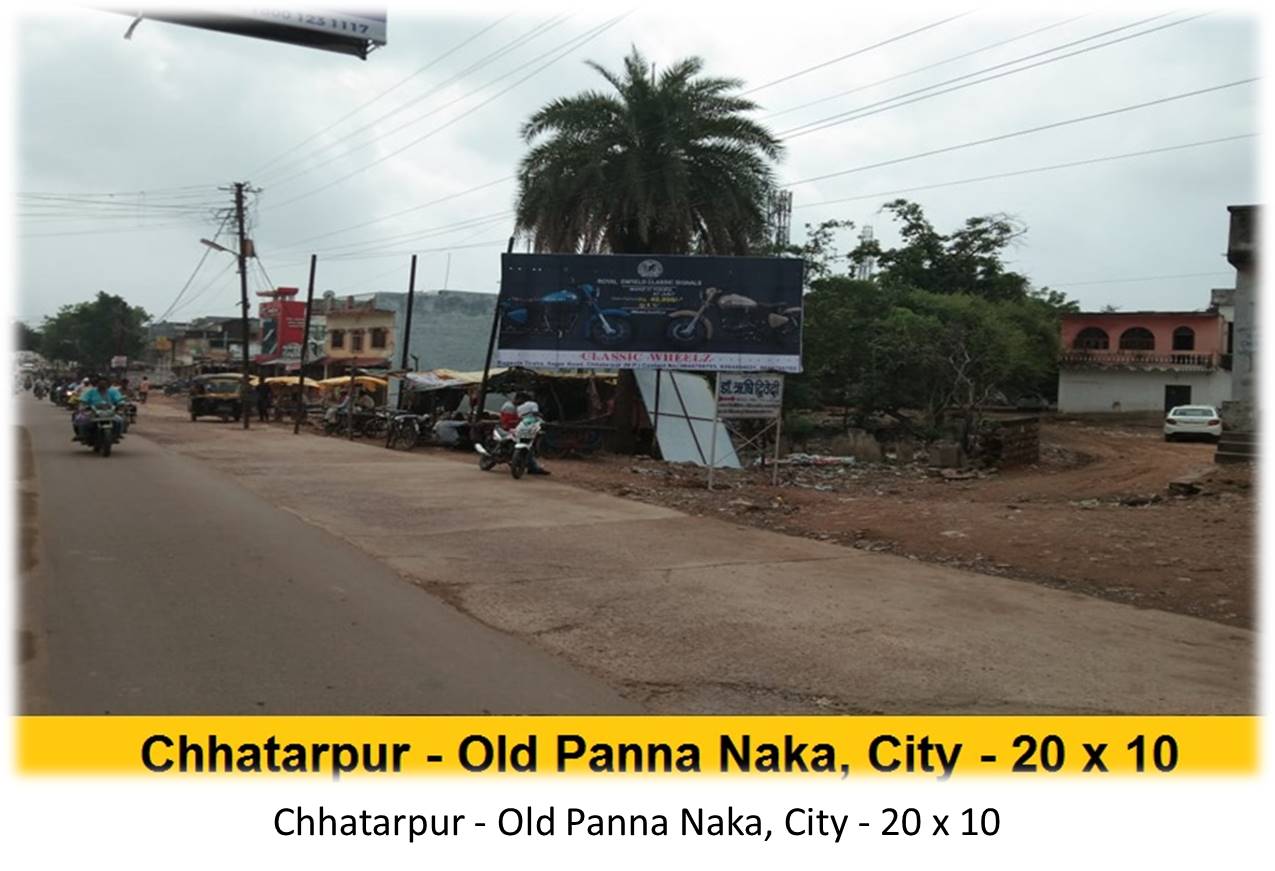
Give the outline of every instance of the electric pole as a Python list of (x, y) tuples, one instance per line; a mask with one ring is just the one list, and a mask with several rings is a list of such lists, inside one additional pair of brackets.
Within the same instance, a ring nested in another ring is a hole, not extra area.
[(248, 407), (249, 397), (249, 305), (247, 291), (247, 253), (246, 249), (244, 195), (246, 184), (241, 182), (234, 185), (236, 214), (238, 233), (238, 262), (241, 290), (242, 367), (241, 410), (243, 429), (249, 430), (250, 411)]

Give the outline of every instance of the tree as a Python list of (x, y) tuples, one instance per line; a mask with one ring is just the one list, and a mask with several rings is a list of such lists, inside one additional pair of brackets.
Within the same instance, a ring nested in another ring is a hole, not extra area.
[(16, 334), (15, 341), (15, 349), (22, 351), (29, 351), (40, 352), (42, 336), (39, 330), (34, 329), (22, 321), (15, 321), (14, 326)]
[(531, 235), (536, 251), (568, 252), (749, 254), (762, 244), (765, 233), (767, 204), (774, 187), (772, 163), (782, 155), (781, 142), (760, 124), (744, 116), (757, 105), (730, 92), (742, 86), (740, 80), (702, 76), (703, 61), (695, 56), (677, 62), (656, 76), (646, 59), (634, 47), (617, 74), (590, 60), (589, 65), (605, 79), (615, 93), (590, 91), (554, 100), (535, 112), (521, 130), (530, 149), (520, 164), (516, 228)]
[(1024, 275), (1006, 270), (1003, 258), (1004, 251), (1027, 231), (1023, 225), (1008, 215), (989, 215), (969, 218), (958, 230), (946, 235), (938, 232), (925, 216), (920, 205), (901, 199), (884, 204), (883, 209), (891, 213), (900, 225), (901, 246), (884, 250), (877, 241), (861, 242), (848, 257), (856, 264), (874, 256), (877, 260), (880, 280), (885, 283), (943, 294), (968, 294), (992, 300), (1015, 300), (1027, 297), (1031, 284)]
[(144, 352), (146, 336), (145, 325), (151, 318), (141, 307), (131, 306), (121, 297), (99, 292), (94, 300), (61, 307), (55, 316), (45, 319), (41, 329), (44, 355), (51, 359), (76, 362), (82, 366), (102, 370), (108, 369), (111, 357), (120, 355), (132, 358), (140, 356)]

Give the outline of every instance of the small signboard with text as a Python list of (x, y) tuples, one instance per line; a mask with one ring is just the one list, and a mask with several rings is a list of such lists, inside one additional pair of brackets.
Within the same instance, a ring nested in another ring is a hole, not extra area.
[(719, 419), (776, 419), (781, 415), (784, 378), (783, 374), (769, 373), (723, 373), (717, 374), (716, 385), (717, 415)]
[(111, 357), (110, 366), (113, 369), (123, 369), (127, 368), (128, 360), (127, 356), (117, 356), (119, 355)]

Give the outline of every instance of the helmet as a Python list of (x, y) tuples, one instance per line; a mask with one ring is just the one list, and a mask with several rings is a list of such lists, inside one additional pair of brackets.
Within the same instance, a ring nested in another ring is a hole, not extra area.
[(500, 411), (503, 412), (515, 412), (516, 414), (517, 409), (515, 405), (512, 401), (507, 401), (501, 406)]
[(517, 413), (521, 418), (529, 415), (539, 415), (540, 411), (537, 403), (533, 401), (529, 401), (524, 403), (517, 408)]

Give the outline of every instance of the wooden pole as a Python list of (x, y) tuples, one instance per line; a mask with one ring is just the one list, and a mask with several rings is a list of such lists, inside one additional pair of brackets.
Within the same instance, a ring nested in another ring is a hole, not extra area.
[[(411, 260), (409, 283), (404, 333), (400, 368), (406, 370), (408, 365), (413, 313), (414, 292), (417, 264), (417, 255), (413, 254)], [(403, 396), (407, 378), (403, 378), (399, 388), (396, 403), (396, 407), (400, 409), (403, 407)]]
[(310, 264), (303, 338), (299, 363), (297, 405), (295, 412), (294, 434), (299, 434), (301, 423), (305, 415), (305, 384), (304, 368), (306, 363), (313, 305), (313, 295), (315, 282), (317, 255), (312, 254)]
[[(485, 407), (491, 365), (498, 334), (501, 318), (500, 298), (498, 293), (493, 316), (492, 323), (477, 403), (471, 409), (471, 423), (477, 423), (480, 419)], [(506, 253), (512, 253), (516, 237), (510, 236)]]

